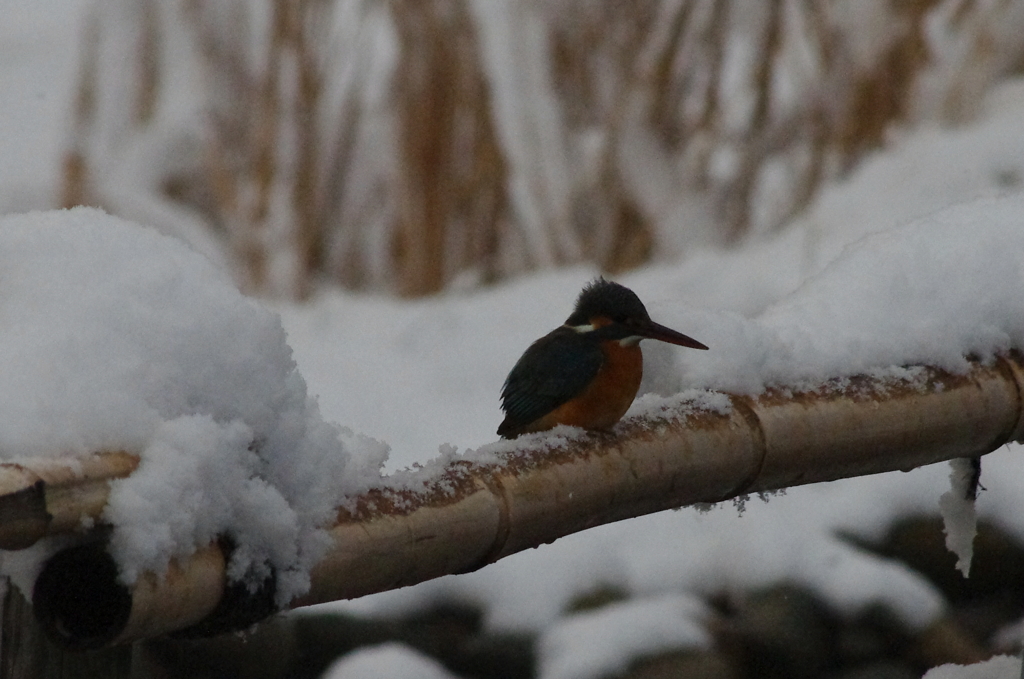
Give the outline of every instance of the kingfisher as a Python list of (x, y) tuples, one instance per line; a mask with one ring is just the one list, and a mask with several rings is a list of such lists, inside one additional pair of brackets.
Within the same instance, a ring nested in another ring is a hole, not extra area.
[(509, 373), (501, 392), (502, 408), (506, 416), (496, 432), (503, 438), (514, 438), (522, 434), (546, 430), (562, 424), (591, 429), (610, 429), (625, 413), (636, 396), (642, 377), (642, 355), (638, 342), (647, 338), (695, 349), (708, 350), (701, 342), (653, 321), (638, 296), (630, 289), (601, 277), (585, 286), (577, 299), (574, 310), (563, 325), (531, 344)]

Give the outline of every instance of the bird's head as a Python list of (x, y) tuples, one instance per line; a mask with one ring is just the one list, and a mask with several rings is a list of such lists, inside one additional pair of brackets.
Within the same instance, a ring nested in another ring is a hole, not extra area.
[(683, 334), (654, 322), (650, 317), (643, 303), (633, 291), (617, 283), (605, 280), (602, 276), (584, 287), (577, 300), (574, 310), (564, 324), (581, 333), (594, 333), (599, 339), (616, 340), (625, 345), (633, 345), (643, 339), (648, 338), (690, 348), (706, 350), (707, 346)]

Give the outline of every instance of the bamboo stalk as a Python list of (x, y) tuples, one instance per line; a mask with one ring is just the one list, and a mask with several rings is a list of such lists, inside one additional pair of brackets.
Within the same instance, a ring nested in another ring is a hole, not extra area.
[(0, 549), (11, 550), (29, 547), (44, 536), (81, 529), (89, 520), (98, 518), (106, 505), (110, 480), (127, 476), (137, 468), (139, 456), (124, 452), (110, 452), (91, 455), (83, 458), (25, 459), (0, 464)]
[[(698, 502), (716, 502), (752, 492), (920, 466), (953, 458), (979, 456), (1024, 436), (1024, 367), (1018, 354), (987, 366), (976, 363), (964, 376), (924, 367), (915, 379), (888, 381), (864, 376), (829, 383), (801, 392), (770, 391), (760, 397), (728, 396), (728, 408), (710, 409), (686, 402), (656, 417), (635, 418), (621, 424), (614, 434), (591, 433), (558, 448), (541, 437), (485, 464), (456, 461), (422, 491), (378, 489), (357, 498), (351, 510), (342, 510), (330, 532), (335, 546), (313, 570), (311, 592), (289, 605), (295, 607), (388, 590), (448, 574), (472, 571), (509, 555), (597, 525)], [(89, 594), (70, 592), (66, 581), (76, 570), (74, 559), (56, 557), (45, 565), (34, 595), (37, 614), (51, 633), (67, 644), (97, 646), (134, 640), (176, 629), (180, 621), (199, 618), (198, 611), (182, 611), (186, 599), (208, 612), (217, 603), (181, 593), (193, 579), (205, 590), (211, 581), (211, 562), (206, 554), (179, 562), (180, 575), (165, 584), (149, 577), (118, 600), (102, 604), (120, 622), (99, 635), (78, 618), (92, 613), (67, 604), (55, 613), (52, 602)], [(266, 607), (239, 600), (238, 605), (266, 614)], [(243, 626), (259, 618), (234, 616), (232, 624)], [(55, 596), (45, 583), (61, 583), (61, 596)], [(176, 612), (164, 620), (168, 606)], [(70, 637), (66, 630), (85, 631)]]
[(199, 624), (216, 610), (227, 590), (225, 579), (226, 559), (220, 546), (211, 545), (182, 560), (173, 560), (163, 576), (145, 572), (130, 590), (119, 581), (117, 565), (108, 554), (102, 541), (94, 541), (61, 551), (49, 560), (36, 582), (33, 594), (33, 606), (39, 623), (52, 640), (70, 650), (84, 650), (126, 641), (121, 633), (128, 630), (137, 638), (155, 637)]

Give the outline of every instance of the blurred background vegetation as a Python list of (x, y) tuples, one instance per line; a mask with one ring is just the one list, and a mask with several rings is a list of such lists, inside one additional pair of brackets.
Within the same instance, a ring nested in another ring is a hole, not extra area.
[(898, 128), (932, 120), (954, 125), (970, 119), (981, 96), (994, 82), (1024, 67), (1024, 3), (1007, 0), (773, 0), (754, 3), (734, 0), (523, 0), (108, 0), (94, 4), (86, 22), (75, 106), (61, 180), (64, 205), (91, 204), (177, 232), (220, 252), (248, 292), (301, 299), (322, 283), (414, 296), (490, 282), (519, 272), (587, 261), (610, 273), (683, 255), (696, 246), (733, 244), (776, 231), (810, 202), (825, 181), (841, 176)]

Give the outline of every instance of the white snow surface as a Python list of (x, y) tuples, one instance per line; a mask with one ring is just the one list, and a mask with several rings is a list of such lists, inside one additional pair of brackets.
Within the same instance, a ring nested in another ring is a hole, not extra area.
[(890, 231), (865, 238), (844, 249), (838, 258), (786, 297), (753, 319), (717, 312), (679, 312), (670, 320), (712, 348), (706, 352), (681, 352), (688, 386), (755, 393), (767, 385), (796, 386), (903, 365), (926, 364), (960, 372), (967, 368), (966, 354), (986, 360), (1013, 347), (1024, 347), (1024, 265), (1024, 195), (1008, 197), (983, 199), (951, 208)]
[(455, 679), (456, 675), (449, 672), (435, 660), (403, 644), (397, 643), (387, 643), (377, 646), (361, 648), (343, 656), (332, 663), (324, 673), (321, 679), (380, 679), (384, 677), (391, 679)]
[(185, 556), (223, 533), (239, 543), (230, 567), (232, 575), (258, 581), (277, 569), (280, 603), (308, 588), (308, 570), (322, 552), (325, 537), (320, 529), (342, 497), (376, 478), (384, 447), (324, 421), (298, 372), (277, 314), (241, 295), (225, 274), (179, 241), (89, 207), (0, 217), (0, 351), (5, 367), (0, 375), (0, 456), (6, 460), (39, 456), (75, 456), (97, 451), (124, 450), (141, 454), (140, 468), (128, 478), (114, 482), (104, 518), (115, 525), (111, 548), (126, 582), (133, 582), (142, 570), (163, 571), (172, 556)]
[(962, 665), (948, 664), (933, 668), (924, 675), (923, 679), (1021, 679), (1021, 658), (1007, 655), (993, 657), (986, 661), (966, 666)]
[(630, 662), (637, 657), (654, 656), (660, 652), (691, 648), (704, 649), (710, 645), (710, 634), (701, 623), (707, 609), (699, 598), (682, 593), (662, 595), (651, 599), (635, 599), (608, 605), (595, 610), (565, 617), (548, 628), (540, 640), (540, 679), (585, 679), (589, 677), (614, 676), (625, 672)]

